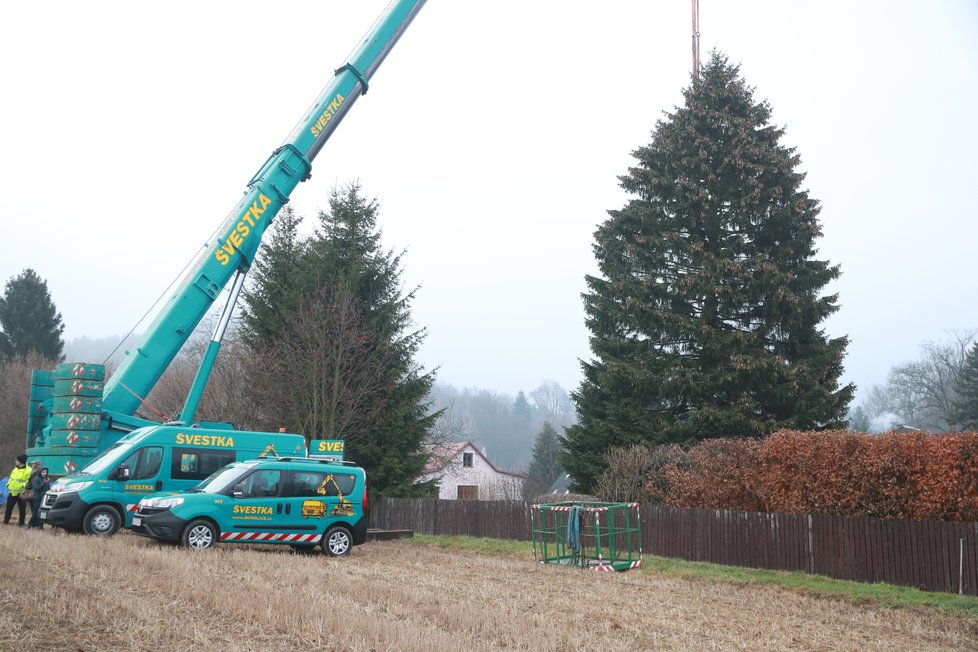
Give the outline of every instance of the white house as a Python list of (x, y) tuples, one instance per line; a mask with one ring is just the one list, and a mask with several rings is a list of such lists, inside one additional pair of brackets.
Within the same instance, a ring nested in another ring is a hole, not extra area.
[(438, 498), (443, 499), (476, 500), (522, 500), (523, 483), (526, 479), (525, 475), (503, 471), (495, 467), (472, 442), (468, 441), (436, 446), (419, 482), (424, 482), (434, 479), (438, 479), (440, 488)]

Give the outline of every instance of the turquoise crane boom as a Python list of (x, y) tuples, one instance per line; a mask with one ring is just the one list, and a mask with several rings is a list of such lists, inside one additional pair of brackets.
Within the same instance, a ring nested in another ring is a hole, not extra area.
[(146, 331), (137, 346), (128, 352), (117, 370), (102, 388), (102, 373), (98, 366), (79, 364), (60, 365), (55, 372), (35, 371), (32, 381), (27, 447), (30, 458), (40, 457), (55, 474), (70, 473), (116, 441), (123, 433), (153, 423), (134, 415), (224, 288), (234, 279), (230, 297), (199, 368), (179, 420), (192, 422), (245, 274), (256, 256), (264, 232), (299, 183), (310, 177), (312, 161), (359, 97), (367, 93), (369, 81), (426, 0), (393, 0), (346, 61), (339, 68), (282, 146), (275, 150), (248, 183), (246, 191)]

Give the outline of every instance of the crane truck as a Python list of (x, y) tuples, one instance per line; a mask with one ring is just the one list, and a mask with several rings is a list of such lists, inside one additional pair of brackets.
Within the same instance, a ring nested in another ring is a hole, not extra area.
[[(27, 433), (27, 455), (40, 460), (53, 476), (66, 476), (81, 470), (124, 438), (129, 442), (146, 437), (146, 429), (153, 429), (153, 440), (181, 437), (181, 441), (233, 441), (235, 431), (227, 424), (209, 424), (196, 421), (195, 415), (248, 270), (254, 260), (264, 233), (299, 183), (310, 178), (312, 161), (357, 100), (366, 93), (372, 76), (420, 10), (426, 0), (393, 0), (312, 104), (282, 146), (274, 150), (247, 185), (244, 195), (220, 226), (134, 348), (128, 350), (116, 371), (106, 380), (103, 364), (65, 363), (52, 370), (35, 370), (32, 375)], [(146, 398), (215, 301), (230, 283), (229, 295), (178, 417), (163, 425), (136, 415)], [(137, 483), (152, 493), (159, 483)], [(127, 468), (119, 480), (130, 480)], [(297, 454), (292, 448), (282, 454)]]

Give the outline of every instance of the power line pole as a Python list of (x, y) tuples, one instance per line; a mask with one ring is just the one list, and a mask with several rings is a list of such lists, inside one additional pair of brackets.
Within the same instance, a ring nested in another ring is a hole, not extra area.
[(694, 85), (698, 79), (700, 67), (700, 37), (699, 14), (699, 0), (691, 0), (692, 4), (692, 70)]

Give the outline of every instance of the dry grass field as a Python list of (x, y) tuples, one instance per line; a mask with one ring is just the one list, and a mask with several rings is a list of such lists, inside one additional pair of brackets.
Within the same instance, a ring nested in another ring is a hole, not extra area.
[(110, 650), (347, 650), (354, 651), (605, 650), (978, 650), (978, 621), (922, 608), (891, 608), (799, 594), (780, 587), (679, 579), (652, 572), (606, 574), (537, 564), (522, 555), (501, 556), (440, 549), (408, 540), (367, 543), (342, 560), (318, 554), (294, 555), (287, 548), (218, 546), (215, 550), (191, 551), (122, 534), (106, 541), (49, 530), (38, 532), (0, 525), (0, 649), (77, 651)]

